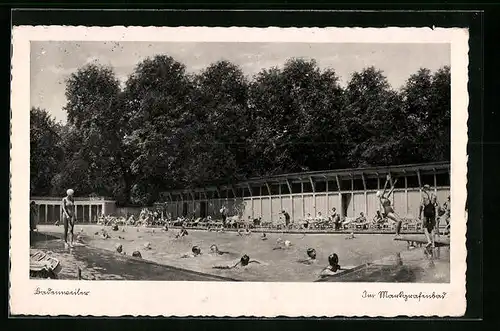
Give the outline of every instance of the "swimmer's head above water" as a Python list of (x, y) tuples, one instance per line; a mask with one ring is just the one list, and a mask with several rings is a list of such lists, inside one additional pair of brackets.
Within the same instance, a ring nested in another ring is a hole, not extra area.
[(329, 265), (332, 267), (336, 267), (337, 268), (339, 267), (338, 262), (339, 264), (339, 259), (337, 254), (336, 253), (332, 253), (328, 258)]
[(241, 257), (240, 262), (242, 266), (246, 266), (248, 265), (250, 261), (250, 257), (246, 254)]
[(308, 248), (307, 250), (307, 254), (309, 258), (314, 259), (316, 259), (316, 250), (313, 248)]
[(201, 254), (201, 248), (198, 246), (196, 245), (192, 247), (192, 253), (195, 255), (197, 255)]
[(215, 253), (219, 251), (217, 245), (213, 244), (210, 246), (211, 253), (212, 252), (214, 252)]

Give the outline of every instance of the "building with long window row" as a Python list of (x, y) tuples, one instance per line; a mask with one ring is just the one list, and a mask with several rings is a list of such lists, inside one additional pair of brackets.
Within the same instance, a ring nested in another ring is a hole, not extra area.
[[(101, 197), (75, 197), (75, 216), (78, 223), (96, 223), (99, 216), (104, 215), (113, 215), (116, 210), (116, 205), (115, 201), (109, 198)], [(38, 197), (34, 196), (29, 198), (36, 203), (37, 223), (54, 223), (57, 221), (62, 221), (62, 197)]]
[(323, 171), (295, 173), (259, 178), (252, 178), (242, 182), (191, 189), (163, 192), (159, 202), (172, 217), (185, 216), (220, 218), (220, 207), (227, 206), (230, 215), (237, 215), (244, 219), (262, 217), (263, 221), (274, 222), (280, 219), (280, 212), (285, 209), (295, 221), (307, 218), (309, 213), (313, 218), (320, 213), (326, 217), (334, 206), (342, 217), (357, 217), (362, 211), (370, 220), (379, 208), (376, 191), (384, 188), (387, 176), (391, 175), (395, 188), (391, 198), (396, 212), (402, 217), (417, 218), (421, 198), (421, 189), (425, 184), (429, 185), (437, 196), (439, 203), (443, 204), (450, 193), (450, 162), (433, 163)]

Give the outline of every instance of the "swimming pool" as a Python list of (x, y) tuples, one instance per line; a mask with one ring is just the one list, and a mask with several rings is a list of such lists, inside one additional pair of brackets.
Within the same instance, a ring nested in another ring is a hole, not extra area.
[[(106, 239), (94, 234), (104, 227), (96, 225), (77, 225), (74, 233), (80, 233), (89, 246), (113, 251), (116, 244), (120, 243), (128, 256), (135, 250), (141, 251), (142, 258), (159, 263), (209, 274), (247, 281), (263, 281), (308, 282), (317, 280), (320, 272), (327, 264), (328, 255), (336, 252), (341, 266), (356, 266), (377, 261), (390, 265), (387, 259), (402, 255), (406, 264), (421, 264), (423, 257), (419, 252), (407, 252), (406, 243), (394, 241), (392, 234), (357, 234), (354, 239), (347, 239), (347, 234), (300, 234), (266, 233), (268, 240), (261, 240), (261, 233), (240, 236), (234, 232), (221, 233), (198, 230), (189, 230), (189, 236), (175, 239), (178, 230), (162, 231), (158, 229), (125, 227), (125, 232), (106, 229), (112, 238)], [(252, 259), (261, 262), (261, 264), (250, 264), (247, 268), (223, 269), (213, 269), (217, 265), (234, 265), (244, 253)], [(309, 265), (298, 262), (307, 258), (306, 250), (310, 247), (317, 251), (317, 261)], [(187, 258), (180, 258), (181, 254), (189, 253), (194, 245), (201, 246), (202, 256)], [(284, 249), (274, 250), (278, 238), (291, 241), (292, 245)], [(42, 226), (39, 231), (63, 232), (63, 226)], [(211, 244), (217, 245), (218, 249), (228, 253), (221, 255), (209, 254)], [(445, 275), (440, 278), (439, 282), (449, 279), (449, 255), (448, 257), (448, 273), (445, 266), (439, 270)], [(442, 260), (446, 262), (446, 248), (442, 254)], [(150, 243), (151, 250), (144, 247), (145, 243)], [(420, 281), (432, 282), (432, 277)], [(413, 277), (406, 281), (419, 281)]]

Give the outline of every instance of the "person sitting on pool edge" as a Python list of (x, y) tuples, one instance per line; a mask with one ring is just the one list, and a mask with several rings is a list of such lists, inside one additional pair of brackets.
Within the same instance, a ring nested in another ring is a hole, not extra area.
[(202, 255), (201, 248), (198, 246), (196, 245), (192, 247), (192, 251), (191, 253), (187, 253), (182, 255), (181, 258), (186, 258), (197, 257), (201, 255)]
[(306, 252), (308, 258), (304, 260), (300, 260), (297, 262), (301, 263), (306, 264), (311, 264), (317, 262), (316, 258), (317, 254), (315, 249), (313, 248), (308, 248)]
[(212, 268), (219, 269), (231, 269), (235, 268), (239, 266), (246, 267), (251, 263), (255, 263), (260, 264), (262, 263), (256, 260), (251, 260), (249, 256), (246, 254), (244, 255), (243, 255), (237, 263), (232, 266), (215, 266)]
[(331, 276), (335, 275), (341, 271), (349, 270), (353, 268), (352, 267), (348, 267), (344, 268), (339, 265), (339, 259), (337, 254), (333, 252), (328, 258), (329, 265), (322, 270), (320, 274), (320, 277), (324, 277)]

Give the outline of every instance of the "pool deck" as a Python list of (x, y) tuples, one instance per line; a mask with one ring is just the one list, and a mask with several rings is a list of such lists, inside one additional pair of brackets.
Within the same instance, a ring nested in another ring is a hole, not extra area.
[[(353, 229), (333, 230), (329, 229), (325, 230), (298, 230), (294, 229), (288, 230), (261, 228), (256, 229), (251, 229), (252, 232), (259, 233), (265, 232), (266, 233), (301, 234), (342, 234), (344, 235), (353, 233), (356, 234), (394, 234), (394, 230), (369, 230)], [(187, 230), (192, 231), (208, 231), (207, 228), (197, 227), (186, 227)], [(402, 231), (402, 234), (407, 235), (415, 235), (422, 234), (422, 232), (412, 231)], [(240, 229), (231, 228), (227, 228), (223, 231), (228, 232), (236, 232)], [(169, 229), (181, 229), (181, 226), (170, 226)]]

